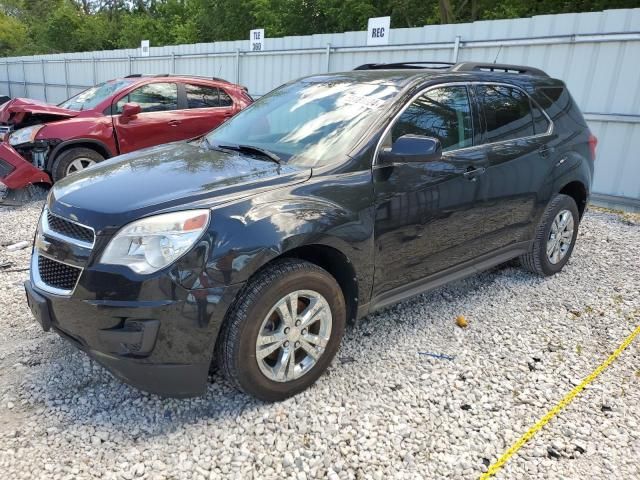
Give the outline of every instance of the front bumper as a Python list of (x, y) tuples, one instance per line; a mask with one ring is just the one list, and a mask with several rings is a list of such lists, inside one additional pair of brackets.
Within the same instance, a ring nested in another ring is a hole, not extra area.
[(225, 313), (241, 286), (237, 285), (206, 289), (187, 290), (175, 285), (169, 297), (159, 294), (160, 300), (96, 300), (88, 297), (80, 298), (75, 294), (71, 296), (60, 296), (42, 291), (27, 280), (25, 287), (28, 302), (34, 315), (45, 330), (52, 329), (105, 367), (121, 380), (137, 388), (164, 396), (181, 397), (196, 396), (205, 393), (209, 368), (217, 336)]
[(8, 188), (15, 189), (22, 188), (31, 184), (40, 183), (52, 184), (51, 180), (49, 176), (46, 172), (40, 170), (26, 160), (14, 149), (5, 141), (0, 144), (0, 182), (4, 183)]

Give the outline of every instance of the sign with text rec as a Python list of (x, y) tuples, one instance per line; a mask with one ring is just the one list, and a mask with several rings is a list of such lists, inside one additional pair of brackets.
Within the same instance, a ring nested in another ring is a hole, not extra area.
[(254, 29), (250, 31), (250, 51), (264, 51), (264, 41), (265, 37), (264, 33), (264, 29)]
[(368, 31), (367, 44), (368, 46), (381, 45), (386, 45), (389, 43), (390, 25), (390, 16), (384, 17), (368, 18)]

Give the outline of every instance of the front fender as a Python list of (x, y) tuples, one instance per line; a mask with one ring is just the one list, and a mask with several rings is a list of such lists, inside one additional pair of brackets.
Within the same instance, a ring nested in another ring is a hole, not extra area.
[[(208, 283), (229, 285), (245, 282), (259, 269), (272, 260), (298, 247), (320, 245), (334, 248), (343, 254), (353, 265), (361, 292), (368, 296), (373, 276), (373, 195), (370, 171), (318, 179), (312, 178), (307, 182), (262, 194), (213, 209), (209, 230), (201, 243), (203, 270), (194, 269), (193, 273), (181, 279), (188, 288), (201, 284), (204, 277)], [(339, 204), (335, 199), (344, 199)]]

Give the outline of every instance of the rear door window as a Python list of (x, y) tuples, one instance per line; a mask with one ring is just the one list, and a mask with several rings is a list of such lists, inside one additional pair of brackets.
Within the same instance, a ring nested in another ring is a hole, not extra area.
[(473, 142), (472, 114), (466, 86), (448, 86), (431, 89), (412, 103), (400, 116), (392, 129), (392, 142), (403, 135), (412, 134), (437, 138), (441, 143), (443, 151), (452, 150), (471, 146)]
[(526, 137), (534, 135), (534, 121), (529, 98), (526, 94), (517, 88), (499, 85), (477, 85), (476, 93), (482, 106), (486, 123), (486, 142), (490, 143)]
[(140, 87), (134, 90), (117, 102), (116, 109), (116, 113), (121, 113), (125, 103), (136, 103), (140, 105), (142, 112), (154, 112), (174, 110), (178, 109), (178, 91), (176, 83), (152, 83)]

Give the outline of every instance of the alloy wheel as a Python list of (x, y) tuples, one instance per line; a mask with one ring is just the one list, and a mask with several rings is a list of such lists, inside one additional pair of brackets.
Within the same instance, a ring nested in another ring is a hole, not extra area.
[(300, 378), (312, 369), (322, 355), (330, 339), (333, 319), (328, 302), (320, 293), (310, 290), (298, 290), (288, 294), (276, 303), (262, 322), (256, 342), (256, 357), (260, 370), (268, 379), (278, 382), (288, 382)]
[(73, 160), (66, 169), (65, 176), (85, 169), (92, 165), (96, 163), (95, 161), (89, 158), (84, 157), (80, 157)]
[(547, 243), (546, 248), (547, 257), (550, 263), (556, 264), (562, 260), (566, 255), (571, 246), (574, 232), (574, 221), (572, 213), (568, 210), (564, 209), (557, 213), (551, 226)]

